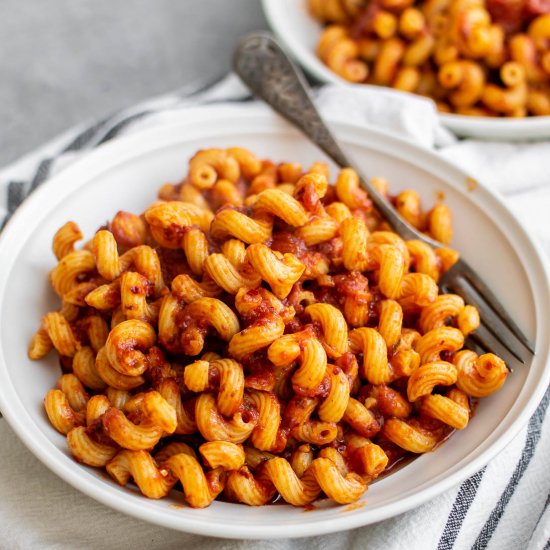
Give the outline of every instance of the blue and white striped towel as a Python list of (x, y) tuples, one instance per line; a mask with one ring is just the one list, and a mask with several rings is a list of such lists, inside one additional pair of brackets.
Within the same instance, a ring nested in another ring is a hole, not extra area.
[[(275, 550), (317, 548), (336, 549), (433, 549), (444, 550), (472, 548), (550, 550), (550, 417), (547, 413), (550, 395), (547, 391), (535, 414), (510, 445), (487, 466), (460, 485), (416, 509), (384, 522), (350, 531), (306, 539), (270, 541), (231, 541), (183, 534), (152, 526), (110, 510), (86, 497), (54, 476), (31, 455), (16, 438), (4, 420), (0, 420), (0, 548), (110, 548), (116, 539), (116, 548), (178, 549), (189, 547), (222, 550), (267, 548)], [(512, 144), (455, 140), (440, 125), (430, 103), (419, 98), (407, 98), (377, 90), (352, 90), (329, 86), (317, 91), (317, 102), (323, 112), (337, 118), (359, 120), (391, 129), (428, 147), (434, 147), (449, 160), (468, 167), (485, 183), (503, 194), (511, 208), (539, 240), (550, 256), (550, 179), (547, 168), (550, 157), (550, 142)], [(0, 172), (0, 222), (7, 219), (30, 192), (68, 164), (102, 142), (185, 116), (185, 108), (199, 104), (228, 101), (250, 101), (249, 96), (233, 76), (211, 88), (164, 96), (128, 109), (92, 126), (72, 130)]]

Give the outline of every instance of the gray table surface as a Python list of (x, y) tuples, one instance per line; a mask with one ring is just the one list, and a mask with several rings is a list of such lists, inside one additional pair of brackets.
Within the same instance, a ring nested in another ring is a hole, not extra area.
[(40, 0), (3, 0), (0, 5), (0, 167), (10, 162), (66, 129), (83, 121), (96, 119), (148, 97), (167, 92), (200, 79), (214, 79), (229, 70), (231, 53), (239, 36), (253, 30), (267, 28), (259, 0), (57, 0), (51, 3)]

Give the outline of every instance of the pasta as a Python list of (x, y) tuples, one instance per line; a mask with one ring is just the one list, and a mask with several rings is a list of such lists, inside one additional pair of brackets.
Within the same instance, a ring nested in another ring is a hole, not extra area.
[[(306, 506), (323, 495), (341, 504), (357, 501), (375, 478), (389, 471), (406, 456), (433, 450), (456, 430), (467, 428), (473, 401), (499, 390), (509, 370), (499, 357), (463, 349), (465, 337), (479, 326), (479, 312), (454, 294), (439, 294), (438, 279), (459, 257), (448, 245), (452, 237), (451, 210), (443, 203), (424, 211), (418, 193), (408, 189), (390, 198), (386, 181), (377, 177), (376, 184), (408, 221), (445, 245), (436, 251), (418, 240), (402, 241), (376, 212), (352, 168), (342, 169), (331, 187), (327, 165), (317, 163), (305, 171), (299, 163), (262, 161), (249, 150), (238, 148), (201, 150), (192, 158), (186, 178), (179, 185), (163, 185), (158, 200), (140, 215), (120, 211), (81, 248), (76, 244), (84, 238), (75, 222), (68, 222), (54, 235), (53, 250), (58, 262), (49, 279), (61, 302), (60, 310), (46, 313), (29, 345), (29, 358), (39, 360), (55, 349), (64, 372), (44, 399), (44, 410), (54, 429), (67, 438), (67, 446), (77, 462), (102, 469), (120, 486), (132, 481), (146, 498), (159, 499), (180, 487), (190, 507), (206, 507), (216, 498), (258, 506), (279, 498), (295, 506)], [(421, 37), (422, 13), (413, 7), (397, 18), (392, 11), (377, 20), (376, 33), (394, 37), (400, 28), (411, 39)], [(339, 2), (334, 1), (330, 11), (335, 18)], [(319, 11), (328, 4), (318, 0)]]
[(501, 0), (436, 0), (377, 2), (369, 0), (308, 0), (311, 15), (324, 25), (317, 47), (317, 54), (324, 63), (340, 77), (351, 82), (380, 85), (431, 97), (441, 112), (453, 112), (461, 115), (518, 117), (550, 115), (550, 16), (548, 3), (518, 2), (505, 2)]

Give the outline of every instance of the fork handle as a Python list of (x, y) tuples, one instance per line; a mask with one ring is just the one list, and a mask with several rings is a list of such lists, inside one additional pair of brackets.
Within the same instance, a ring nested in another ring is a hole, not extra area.
[(233, 63), (234, 69), (253, 94), (266, 102), (277, 112), (299, 129), (340, 167), (352, 167), (358, 174), (374, 205), (403, 239), (422, 239), (435, 246), (441, 245), (420, 234), (401, 217), (371, 183), (361, 173), (343, 151), (320, 115), (308, 90), (308, 85), (303, 75), (269, 33), (259, 32), (244, 37), (240, 42), (235, 52)]

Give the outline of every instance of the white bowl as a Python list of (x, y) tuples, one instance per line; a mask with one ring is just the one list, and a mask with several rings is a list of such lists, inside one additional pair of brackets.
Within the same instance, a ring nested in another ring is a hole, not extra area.
[[(313, 19), (307, 8), (307, 0), (262, 0), (265, 14), (271, 27), (289, 53), (314, 77), (324, 83), (334, 83), (354, 86), (340, 77), (326, 66), (317, 56), (315, 51), (321, 32), (321, 25)], [(450, 114), (440, 114), (441, 122), (452, 131), (459, 136), (497, 140), (521, 140), (550, 138), (550, 116), (530, 117), (521, 119), (478, 117)]]
[(345, 124), (334, 124), (335, 132), (366, 174), (388, 176), (393, 191), (408, 187), (417, 188), (428, 205), (442, 192), (454, 213), (457, 248), (490, 284), (530, 338), (536, 341), (538, 353), (529, 368), (518, 368), (509, 378), (501, 391), (482, 402), (466, 430), (457, 433), (437, 451), (422, 456), (406, 467), (372, 485), (358, 505), (344, 507), (321, 501), (311, 513), (284, 504), (257, 508), (220, 502), (200, 511), (183, 506), (182, 495), (174, 491), (169, 498), (157, 501), (145, 499), (132, 487), (120, 488), (101, 471), (77, 464), (68, 453), (65, 439), (50, 426), (43, 410), (42, 399), (59, 377), (60, 369), (53, 353), (40, 363), (27, 360), (26, 348), (42, 314), (58, 306), (46, 278), (55, 261), (50, 249), (53, 232), (68, 219), (78, 222), (87, 237), (120, 209), (139, 213), (153, 200), (160, 185), (181, 179), (189, 158), (198, 148), (236, 145), (248, 147), (264, 158), (300, 161), (305, 165), (325, 157), (283, 120), (258, 106), (200, 108), (186, 112), (179, 122), (141, 133), (101, 147), (59, 174), (34, 193), (19, 209), (0, 237), (0, 303), (0, 407), (9, 423), (28, 448), (61, 478), (96, 500), (135, 517), (174, 529), (211, 536), (261, 538), (312, 536), (355, 527), (387, 518), (417, 506), (453, 486), (482, 467), (506, 445), (533, 413), (550, 379), (550, 371), (546, 367), (550, 345), (550, 283), (538, 248), (499, 199), (481, 185), (469, 192), (466, 173), (428, 151), (386, 133)]

